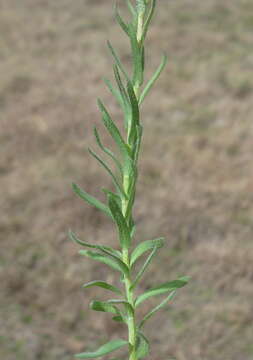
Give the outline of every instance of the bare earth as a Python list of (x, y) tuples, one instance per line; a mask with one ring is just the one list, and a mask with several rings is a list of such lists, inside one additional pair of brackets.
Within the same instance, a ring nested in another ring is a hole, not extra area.
[[(172, 304), (151, 320), (146, 332), (152, 343), (151, 360), (253, 360), (253, 354), (253, 140), (253, 51), (253, 0), (160, 0), (156, 17), (148, 39), (147, 75), (158, 65), (163, 50), (169, 55), (169, 63), (164, 74), (143, 107), (144, 138), (136, 210), (137, 232), (136, 241), (161, 236), (167, 237), (166, 246), (157, 257), (143, 283), (143, 290), (156, 283), (171, 280), (180, 275), (191, 275), (191, 284), (180, 291)], [(0, 221), (1, 242), (0, 261), (0, 360), (71, 360), (74, 353), (94, 348), (114, 337), (126, 336), (124, 327), (112, 322), (108, 315), (88, 311), (88, 303), (92, 298), (105, 299), (104, 291), (81, 290), (81, 283), (97, 279), (115, 282), (118, 276), (106, 268), (78, 255), (78, 247), (69, 241), (66, 234), (69, 226), (85, 240), (112, 245), (116, 244), (116, 236), (110, 222), (99, 212), (85, 204), (72, 193), (70, 183), (75, 181), (88, 191), (102, 199), (101, 186), (109, 186), (110, 180), (87, 153), (86, 148), (94, 142), (91, 128), (101, 120), (96, 105), (96, 96), (102, 97), (118, 122), (122, 116), (102, 82), (103, 75), (112, 78), (111, 59), (106, 48), (106, 39), (110, 39), (121, 54), (124, 61), (129, 62), (127, 42), (116, 26), (112, 14), (113, 0), (0, 0), (0, 143), (1, 216)], [(144, 305), (143, 313), (156, 303), (156, 299)]]

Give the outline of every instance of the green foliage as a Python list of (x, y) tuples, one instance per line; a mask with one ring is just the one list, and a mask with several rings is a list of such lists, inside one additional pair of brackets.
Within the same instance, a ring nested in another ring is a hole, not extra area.
[(149, 342), (142, 332), (140, 331), (138, 331), (137, 338), (137, 347), (136, 354), (137, 359), (140, 359), (146, 357), (149, 353)]
[(146, 252), (149, 250), (153, 250), (154, 248), (158, 248), (157, 249), (162, 247), (164, 243), (164, 239), (162, 238), (156, 238), (158, 239), (151, 240), (147, 240), (142, 242), (136, 246), (131, 255), (130, 265), (133, 266), (134, 264), (138, 259), (141, 256)]
[(87, 288), (95, 286), (103, 288), (113, 292), (117, 294), (122, 295), (122, 294), (121, 290), (114, 286), (107, 283), (108, 282), (100, 281), (92, 281), (83, 285), (83, 288)]
[(99, 261), (109, 266), (114, 269), (119, 271), (123, 273), (121, 274), (128, 276), (129, 274), (129, 269), (127, 265), (123, 261), (112, 255), (110, 256), (103, 255), (97, 252), (90, 251), (86, 250), (80, 250), (79, 253), (80, 255), (84, 255), (91, 258), (91, 259)]
[[(136, 0), (135, 7), (130, 0), (124, 0), (132, 17), (131, 21), (127, 23), (121, 16), (116, 5), (115, 8), (115, 18), (121, 28), (129, 39), (132, 53), (132, 75), (128, 73), (119, 56), (109, 41), (108, 46), (114, 61), (113, 69), (115, 81), (115, 85), (105, 78), (105, 83), (112, 94), (116, 99), (123, 112), (125, 133), (121, 132), (101, 100), (98, 100), (98, 106), (102, 116), (102, 123), (114, 141), (118, 155), (104, 145), (97, 129), (93, 129), (98, 148), (111, 159), (115, 166), (115, 171), (95, 152), (89, 149), (90, 153), (106, 171), (112, 179), (114, 190), (102, 189), (105, 194), (107, 205), (84, 191), (77, 185), (73, 183), (73, 190), (80, 198), (104, 213), (112, 219), (118, 234), (120, 251), (107, 246), (88, 243), (79, 239), (73, 232), (69, 231), (69, 238), (80, 245), (97, 251), (79, 250), (80, 254), (102, 263), (119, 272), (121, 281), (126, 289), (121, 289), (102, 280), (95, 280), (83, 285), (84, 288), (99, 287), (121, 296), (119, 299), (113, 299), (105, 301), (92, 301), (90, 308), (95, 311), (113, 314), (112, 320), (124, 323), (128, 329), (128, 341), (122, 340), (114, 340), (107, 343), (94, 352), (87, 352), (75, 355), (79, 358), (94, 358), (103, 356), (123, 346), (128, 344), (129, 360), (137, 360), (146, 357), (149, 352), (149, 342), (141, 330), (144, 324), (159, 310), (172, 300), (178, 289), (186, 285), (189, 279), (184, 277), (155, 286), (136, 297), (134, 291), (152, 260), (164, 243), (164, 238), (141, 241), (136, 247), (132, 249), (135, 226), (133, 215), (133, 208), (135, 200), (138, 169), (138, 160), (142, 136), (142, 125), (140, 117), (140, 106), (165, 67), (168, 57), (163, 56), (162, 61), (155, 73), (142, 89), (144, 80), (145, 58), (144, 42), (155, 8), (156, 0)], [(143, 302), (151, 297), (166, 294), (166, 298), (158, 305), (149, 311), (137, 325), (136, 310)], [(135, 269), (135, 263), (146, 255), (142, 264), (136, 273)]]
[(176, 280), (164, 283), (158, 286), (152, 288), (136, 298), (135, 305), (136, 307), (142, 303), (145, 300), (153, 296), (160, 295), (166, 293), (170, 291), (173, 291), (186, 285), (188, 281), (188, 278), (186, 277)]
[(120, 339), (116, 340), (114, 340), (109, 342), (102, 346), (96, 351), (95, 352), (91, 352), (81, 353), (74, 356), (77, 358), (85, 359), (92, 358), (97, 358), (103, 356), (116, 350), (128, 344), (128, 342)]

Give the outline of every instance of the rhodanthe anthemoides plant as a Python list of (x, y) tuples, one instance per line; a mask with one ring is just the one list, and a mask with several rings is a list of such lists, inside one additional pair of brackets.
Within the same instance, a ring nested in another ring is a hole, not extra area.
[[(98, 106), (101, 112), (103, 125), (112, 138), (118, 150), (115, 155), (111, 149), (104, 146), (98, 131), (94, 129), (95, 139), (101, 151), (106, 154), (115, 165), (114, 171), (97, 153), (89, 149), (90, 154), (97, 160), (111, 177), (114, 187), (114, 191), (103, 189), (106, 200), (102, 202), (84, 191), (74, 183), (73, 190), (81, 198), (101, 211), (113, 221), (117, 230), (120, 250), (106, 246), (84, 242), (70, 231), (70, 238), (80, 245), (93, 250), (80, 250), (80, 254), (107, 265), (119, 273), (122, 286), (120, 288), (101, 280), (92, 281), (84, 285), (85, 288), (96, 286), (116, 294), (118, 298), (105, 301), (93, 301), (90, 306), (92, 310), (112, 313), (113, 320), (125, 324), (128, 330), (128, 339), (113, 339), (93, 352), (86, 352), (74, 355), (78, 358), (86, 359), (102, 357), (122, 347), (126, 348), (129, 360), (137, 360), (146, 357), (149, 352), (149, 343), (143, 332), (144, 325), (153, 315), (173, 298), (177, 290), (187, 284), (188, 278), (184, 277), (157, 285), (137, 296), (135, 295), (137, 286), (151, 261), (163, 244), (163, 237), (139, 242), (135, 248), (133, 242), (135, 230), (135, 223), (133, 217), (133, 209), (135, 200), (138, 169), (138, 160), (143, 130), (143, 124), (140, 118), (140, 108), (145, 98), (165, 66), (167, 59), (163, 56), (162, 62), (149, 81), (144, 84), (145, 53), (144, 45), (148, 29), (155, 10), (156, 0), (136, 0), (135, 5), (129, 0), (124, 0), (131, 15), (131, 22), (125, 22), (115, 6), (115, 17), (119, 25), (129, 39), (131, 47), (132, 59), (132, 74), (130, 75), (121, 61), (117, 53), (108, 41), (108, 46), (114, 61), (113, 69), (115, 80), (115, 85), (105, 79), (106, 85), (119, 104), (124, 116), (124, 134), (119, 128), (112, 118), (102, 101), (98, 100)], [(154, 308), (150, 311), (138, 322), (136, 315), (142, 303), (152, 296), (162, 295), (166, 294), (165, 298)], [(136, 263), (144, 257), (143, 263), (136, 269)]]

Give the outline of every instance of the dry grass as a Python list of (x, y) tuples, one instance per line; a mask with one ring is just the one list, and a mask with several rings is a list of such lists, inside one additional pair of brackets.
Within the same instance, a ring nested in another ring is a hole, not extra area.
[[(158, 13), (149, 37), (150, 70), (157, 64), (162, 50), (168, 52), (170, 63), (157, 88), (147, 102), (144, 111), (145, 131), (136, 216), (139, 227), (138, 238), (165, 235), (169, 242), (152, 268), (152, 276), (146, 279), (145, 287), (160, 277), (165, 280), (181, 274), (192, 275), (191, 285), (181, 291), (174, 304), (156, 317), (148, 331), (153, 340), (152, 360), (159, 360), (174, 357), (178, 360), (252, 360), (253, 299), (253, 248), (252, 244), (253, 226), (252, 106), (253, 94), (252, 72), (253, 68), (252, 46), (253, 0), (160, 1)], [(100, 120), (94, 97), (100, 95), (110, 104), (110, 96), (103, 87), (101, 77), (110, 73), (110, 59), (105, 46), (105, 38), (110, 38), (128, 60), (127, 50), (112, 18), (112, 1), (76, 0), (49, 1), (45, 0), (0, 0), (0, 50), (1, 72), (0, 97), (0, 137), (2, 148), (0, 155), (1, 203), (0, 303), (0, 358), (7, 360), (37, 360), (70, 359), (74, 353), (97, 342), (124, 332), (119, 325), (115, 325), (104, 315), (96, 315), (86, 310), (89, 299), (95, 295), (94, 291), (82, 292), (80, 284), (90, 279), (112, 277), (102, 267), (78, 257), (77, 248), (65, 237), (69, 225), (85, 238), (113, 244), (116, 238), (106, 219), (95, 210), (80, 202), (71, 192), (70, 184), (73, 179), (92, 193), (97, 193), (102, 183), (100, 170), (84, 149), (92, 141), (92, 124)], [(118, 117), (119, 113), (113, 102), (111, 108)]]

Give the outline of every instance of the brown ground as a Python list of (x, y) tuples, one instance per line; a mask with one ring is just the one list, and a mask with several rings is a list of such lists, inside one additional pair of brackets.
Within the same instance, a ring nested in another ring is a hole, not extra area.
[[(143, 112), (145, 130), (136, 214), (139, 229), (137, 238), (144, 239), (165, 235), (167, 239), (166, 247), (151, 267), (152, 275), (146, 277), (143, 287), (184, 275), (193, 276), (190, 285), (180, 291), (174, 303), (153, 319), (146, 331), (153, 344), (150, 360), (253, 360), (253, 243), (253, 167), (252, 163), (253, 143), (253, 82), (252, 78), (253, 64), (252, 42), (253, 20), (253, 0), (161, 0), (149, 38), (148, 73), (159, 63), (161, 51), (166, 51), (171, 61), (153, 93), (147, 100)], [(100, 119), (96, 106), (96, 96), (102, 96), (116, 116), (120, 114), (100, 79), (105, 75), (111, 76), (111, 60), (104, 41), (109, 37), (125, 59), (129, 59), (125, 40), (119, 33), (112, 16), (112, 0), (0, 0), (0, 60), (1, 64), (0, 109), (1, 146), (0, 161), (1, 192), (0, 315), (0, 360), (71, 360), (73, 353), (96, 346), (115, 336), (124, 336), (125, 330), (111, 321), (108, 315), (87, 311), (88, 303), (96, 294), (95, 290), (82, 291), (81, 283), (98, 278), (114, 281), (116, 275), (77, 254), (78, 248), (66, 238), (67, 229), (71, 226), (82, 238), (114, 245), (115, 237), (110, 224), (105, 217), (79, 200), (71, 191), (70, 184), (73, 180), (94, 194), (110, 181), (86, 153), (87, 144), (93, 144), (92, 125)], [(98, 298), (103, 298), (105, 292), (99, 291)]]

